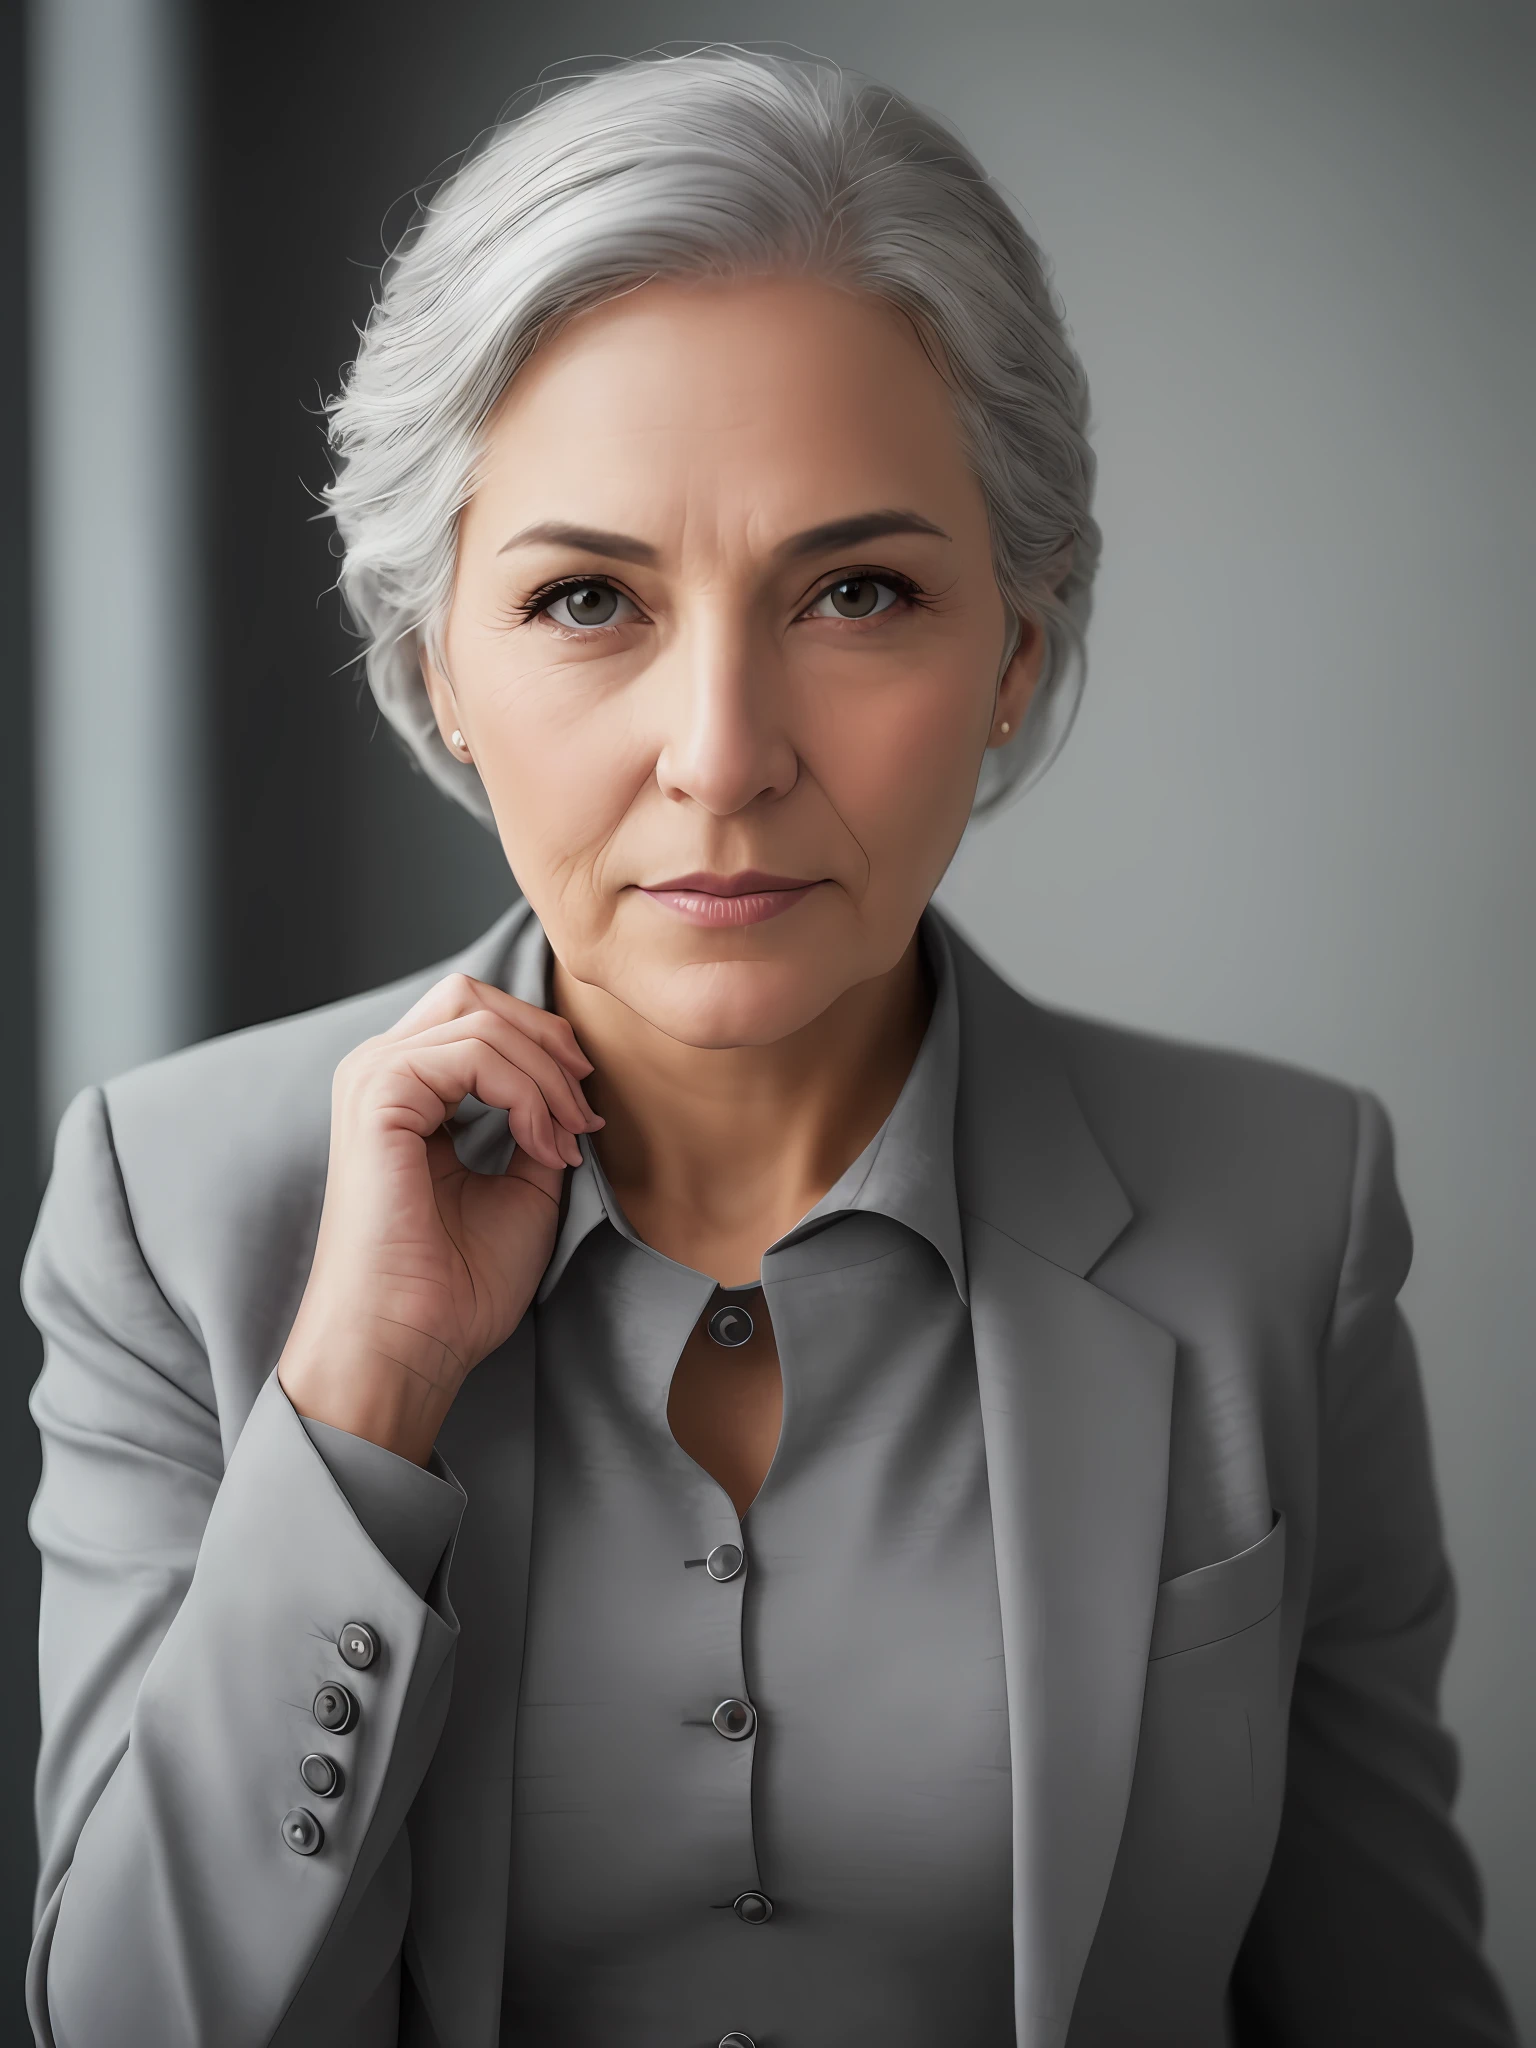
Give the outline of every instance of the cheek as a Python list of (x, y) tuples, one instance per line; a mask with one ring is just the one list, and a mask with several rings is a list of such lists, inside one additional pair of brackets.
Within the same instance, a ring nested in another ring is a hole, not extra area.
[(595, 707), (580, 691), (509, 682), (483, 696), (476, 724), (476, 757), (513, 875), (536, 908), (558, 895), (574, 876), (590, 876), (647, 778), (650, 765), (621, 700)]
[(828, 692), (817, 726), (815, 771), (835, 806), (867, 848), (883, 842), (910, 847), (912, 858), (921, 860), (927, 842), (923, 826), (940, 828), (954, 817), (963, 825), (974, 791), (989, 723), (990, 700), (983, 701), (975, 686), (974, 664), (956, 660), (924, 664), (920, 673), (887, 679), (867, 692)]

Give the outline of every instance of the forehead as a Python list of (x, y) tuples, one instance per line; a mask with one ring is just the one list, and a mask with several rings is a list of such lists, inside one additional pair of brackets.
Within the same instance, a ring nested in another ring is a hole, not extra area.
[(499, 515), (568, 516), (598, 523), (702, 516), (786, 530), (879, 504), (933, 503), (952, 519), (979, 493), (966, 462), (951, 394), (906, 317), (884, 301), (810, 278), (757, 278), (739, 281), (653, 282), (572, 320), (542, 346), (512, 381), (491, 419), (479, 499)]

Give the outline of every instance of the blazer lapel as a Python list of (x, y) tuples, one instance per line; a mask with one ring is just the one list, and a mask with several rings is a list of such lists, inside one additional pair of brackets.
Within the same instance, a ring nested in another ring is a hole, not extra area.
[(1133, 1217), (1130, 1204), (1087, 1126), (1050, 1035), (1049, 1022), (950, 930), (960, 991), (961, 1071), (956, 1117), (956, 1162), (993, 1519), (1009, 1708), (1013, 1811), (1016, 2028), (1018, 2048), (1061, 2048), (1117, 1853), (1133, 1774), (1165, 1519), (1175, 1344), (1172, 1336), (1083, 1277)]

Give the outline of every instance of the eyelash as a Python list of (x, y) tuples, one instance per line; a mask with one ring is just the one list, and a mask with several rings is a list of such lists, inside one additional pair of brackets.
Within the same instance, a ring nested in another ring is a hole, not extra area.
[[(933, 601), (915, 582), (897, 572), (880, 569), (857, 567), (842, 570), (825, 581), (806, 602), (797, 617), (802, 617), (841, 583), (867, 580), (892, 588), (902, 602), (913, 608), (930, 609)], [(513, 607), (523, 624), (530, 623), (571, 591), (598, 586), (614, 590), (617, 595), (635, 603), (611, 578), (599, 574), (564, 578), (542, 587)], [(551, 626), (571, 637), (590, 637), (616, 628), (599, 626), (576, 629), (562, 627), (550, 620)], [(843, 623), (858, 624), (859, 620), (848, 620)]]

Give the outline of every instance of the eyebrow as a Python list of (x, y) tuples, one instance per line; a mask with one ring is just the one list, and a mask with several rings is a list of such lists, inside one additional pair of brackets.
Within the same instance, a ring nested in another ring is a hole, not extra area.
[[(828, 522), (788, 538), (775, 552), (782, 559), (797, 559), (848, 547), (873, 539), (906, 533), (932, 535), (949, 541), (951, 537), (941, 528), (912, 510), (888, 508)], [(558, 521), (544, 521), (521, 530), (503, 543), (498, 553), (533, 544), (563, 545), (585, 553), (651, 566), (659, 560), (659, 549), (637, 537)]]

